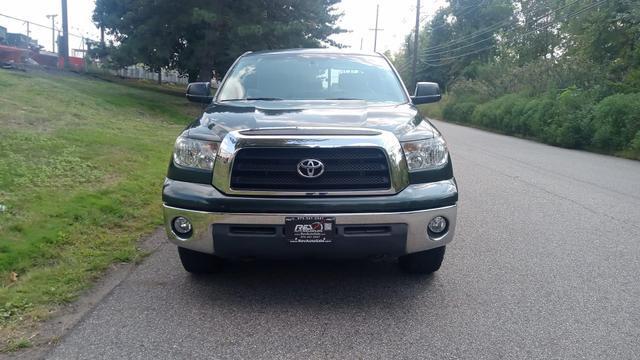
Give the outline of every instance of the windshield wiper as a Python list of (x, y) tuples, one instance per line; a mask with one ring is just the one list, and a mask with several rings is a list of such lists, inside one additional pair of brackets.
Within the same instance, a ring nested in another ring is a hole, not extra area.
[(232, 101), (280, 101), (285, 99), (273, 97), (248, 97), (246, 98), (227, 99), (221, 100), (221, 102)]

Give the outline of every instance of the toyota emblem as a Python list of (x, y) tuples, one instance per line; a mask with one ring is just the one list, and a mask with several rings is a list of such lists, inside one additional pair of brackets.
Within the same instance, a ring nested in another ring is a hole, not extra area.
[(320, 160), (314, 159), (304, 159), (298, 163), (297, 167), (297, 171), (300, 176), (307, 178), (316, 178), (320, 176), (324, 173), (325, 169), (324, 164)]

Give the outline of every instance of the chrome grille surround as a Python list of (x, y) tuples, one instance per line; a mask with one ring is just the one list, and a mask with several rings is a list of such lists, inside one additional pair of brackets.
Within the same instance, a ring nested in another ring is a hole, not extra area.
[[(387, 131), (356, 128), (317, 128), (278, 128), (232, 131), (227, 134), (220, 145), (214, 167), (212, 184), (220, 191), (228, 195), (251, 196), (350, 196), (393, 195), (404, 189), (409, 183), (409, 173), (400, 142), (392, 133)], [(390, 188), (386, 189), (366, 190), (298, 191), (285, 191), (240, 190), (231, 188), (231, 176), (234, 159), (240, 150), (246, 148), (289, 148), (293, 150), (297, 148), (376, 148), (381, 149), (387, 158), (390, 176)]]

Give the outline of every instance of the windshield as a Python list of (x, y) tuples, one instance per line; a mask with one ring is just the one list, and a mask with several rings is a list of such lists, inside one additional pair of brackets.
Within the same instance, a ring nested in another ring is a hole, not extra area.
[(241, 58), (231, 71), (219, 92), (218, 101), (251, 100), (361, 100), (372, 102), (405, 103), (407, 99), (399, 80), (385, 59), (378, 56), (330, 54), (289, 54), (273, 54), (251, 55)]

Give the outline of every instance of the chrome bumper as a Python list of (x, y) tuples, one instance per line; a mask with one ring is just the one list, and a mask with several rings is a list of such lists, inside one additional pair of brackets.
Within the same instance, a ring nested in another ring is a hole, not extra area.
[[(445, 245), (453, 240), (456, 225), (457, 207), (454, 205), (446, 207), (417, 211), (386, 213), (353, 213), (331, 214), (311, 214), (318, 216), (336, 217), (336, 225), (349, 225), (407, 224), (407, 236), (405, 244), (405, 254), (427, 250)], [(217, 213), (188, 210), (163, 205), (165, 226), (169, 240), (177, 246), (205, 253), (215, 254), (215, 240), (213, 236), (213, 225), (218, 224), (276, 225), (283, 225), (286, 216), (299, 216), (308, 214), (228, 213)], [(444, 216), (449, 222), (448, 231), (442, 236), (436, 239), (431, 239), (427, 233), (427, 225), (434, 216)], [(171, 222), (176, 216), (183, 216), (190, 220), (194, 231), (188, 239), (179, 237), (172, 229)]]

